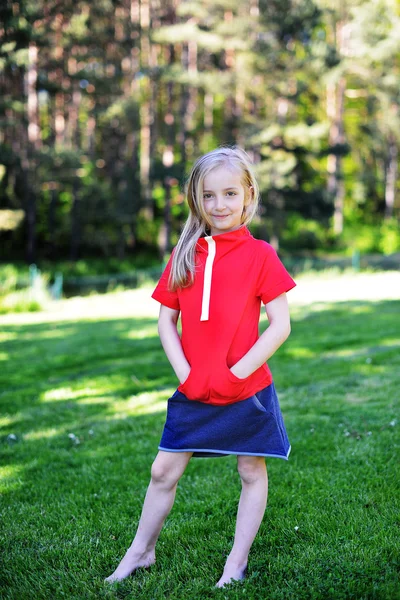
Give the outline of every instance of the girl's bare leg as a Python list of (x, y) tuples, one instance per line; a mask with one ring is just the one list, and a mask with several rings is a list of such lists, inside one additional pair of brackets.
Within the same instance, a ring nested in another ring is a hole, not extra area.
[(151, 480), (146, 495), (137, 531), (133, 541), (117, 568), (105, 581), (110, 583), (124, 579), (134, 572), (136, 568), (149, 566), (155, 562), (155, 546), (164, 522), (174, 503), (177, 485), (192, 455), (190, 452), (159, 452), (151, 468)]
[(242, 490), (238, 510), (234, 543), (225, 565), (223, 574), (216, 586), (221, 587), (233, 580), (239, 580), (244, 578), (247, 565), (248, 555), (252, 544), (261, 524), (266, 507), (268, 491), (268, 481), (265, 461), (264, 457), (248, 456), (238, 456), (238, 469), (242, 482)]

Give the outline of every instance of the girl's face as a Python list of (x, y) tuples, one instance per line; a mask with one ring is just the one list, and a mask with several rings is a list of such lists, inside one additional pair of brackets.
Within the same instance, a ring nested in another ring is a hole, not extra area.
[(204, 209), (210, 222), (211, 236), (229, 232), (238, 229), (242, 224), (242, 217), (243, 209), (245, 205), (246, 191), (242, 184), (240, 174), (226, 166), (216, 168), (209, 173), (204, 179), (203, 186), (203, 201)]

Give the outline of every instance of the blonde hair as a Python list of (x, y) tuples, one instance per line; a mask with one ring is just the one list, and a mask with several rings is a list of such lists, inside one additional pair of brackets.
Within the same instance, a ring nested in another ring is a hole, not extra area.
[(220, 147), (200, 157), (194, 164), (186, 184), (186, 197), (189, 207), (189, 215), (173, 253), (171, 270), (168, 282), (168, 288), (174, 292), (178, 287), (183, 288), (193, 284), (196, 269), (195, 260), (195, 246), (202, 233), (208, 234), (206, 230), (211, 226), (204, 208), (203, 195), (203, 185), (205, 177), (213, 170), (223, 166), (241, 172), (241, 181), (245, 191), (245, 200), (242, 218), (242, 225), (247, 225), (256, 214), (259, 202), (259, 189), (252, 168), (251, 159), (243, 149), (235, 146), (231, 147)]

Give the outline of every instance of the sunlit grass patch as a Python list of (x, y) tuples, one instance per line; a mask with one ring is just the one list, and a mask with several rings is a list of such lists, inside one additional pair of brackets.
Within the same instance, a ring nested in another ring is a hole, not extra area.
[(327, 358), (332, 357), (367, 357), (367, 362), (372, 362), (372, 357), (377, 354), (384, 352), (390, 351), (394, 351), (398, 352), (400, 348), (400, 340), (394, 339), (392, 340), (381, 340), (379, 346), (367, 347), (361, 347), (352, 349), (348, 348), (337, 349), (334, 351), (326, 352), (322, 355)]
[(215, 597), (284, 600), (318, 600), (322, 598), (396, 599), (399, 562), (398, 513), (398, 464), (400, 441), (398, 378), (400, 363), (398, 326), (399, 302), (319, 304), (293, 309), (291, 337), (269, 362), (273, 374), (292, 447), (289, 462), (268, 459), (270, 493), (267, 511), (250, 557), (248, 579), (224, 592), (214, 589), (233, 538), (240, 487), (235, 457), (191, 460), (178, 488), (175, 506), (160, 537), (156, 567), (109, 589), (102, 581), (116, 565), (130, 543), (136, 527), (165, 418), (167, 402), (178, 384), (158, 339), (156, 318), (80, 319), (73, 323), (44, 323), (8, 325), (3, 349), (10, 359), (2, 362), (0, 402), (2, 407), (0, 446), (3, 481), (0, 503), (2, 558), (2, 586), (9, 598), (124, 598), (199, 600)]
[(4, 332), (0, 332), (0, 343), (3, 343), (9, 341), (15, 340), (18, 336), (19, 335), (15, 332), (14, 332), (6, 331), (8, 332), (2, 331)]
[(138, 415), (156, 413), (161, 411), (165, 411), (167, 398), (173, 394), (174, 390), (172, 387), (167, 395), (164, 390), (161, 392), (150, 392), (132, 396), (125, 400), (113, 403), (112, 410), (114, 415), (123, 414), (127, 414)]
[(51, 428), (35, 430), (37, 431), (31, 431), (25, 434), (24, 435), (24, 441), (31, 441), (44, 440), (52, 438), (60, 434), (60, 428), (49, 427)]
[(99, 392), (97, 389), (85, 388), (72, 389), (71, 387), (62, 387), (48, 390), (43, 393), (41, 397), (42, 402), (51, 402), (59, 400), (72, 400), (80, 398), (98, 397)]
[(5, 492), (9, 493), (18, 489), (24, 484), (21, 478), (24, 468), (22, 465), (6, 465), (4, 466), (0, 466), (0, 492), (5, 494)]
[(158, 334), (156, 325), (151, 325), (153, 326), (147, 325), (149, 326), (139, 328), (137, 329), (133, 329), (127, 332), (125, 336), (128, 339), (144, 339), (149, 336), (157, 336)]
[(0, 429), (8, 427), (14, 423), (15, 419), (15, 418), (7, 416), (4, 416), (0, 417)]
[(316, 352), (311, 350), (310, 348), (298, 346), (294, 347), (295, 346), (291, 346), (290, 351), (289, 349), (287, 353), (291, 355), (293, 359), (300, 358), (310, 358), (315, 357), (316, 353)]

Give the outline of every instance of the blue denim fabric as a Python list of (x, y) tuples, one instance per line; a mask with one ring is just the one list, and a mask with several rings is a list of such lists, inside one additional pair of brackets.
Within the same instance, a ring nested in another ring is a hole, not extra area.
[(283, 458), (287, 461), (290, 451), (290, 445), (287, 435), (274, 385), (273, 383), (247, 399), (223, 406), (212, 405), (188, 399), (179, 389), (168, 399), (167, 416), (159, 447), (160, 450), (175, 452), (190, 451), (198, 457), (229, 455), (252, 455)]

